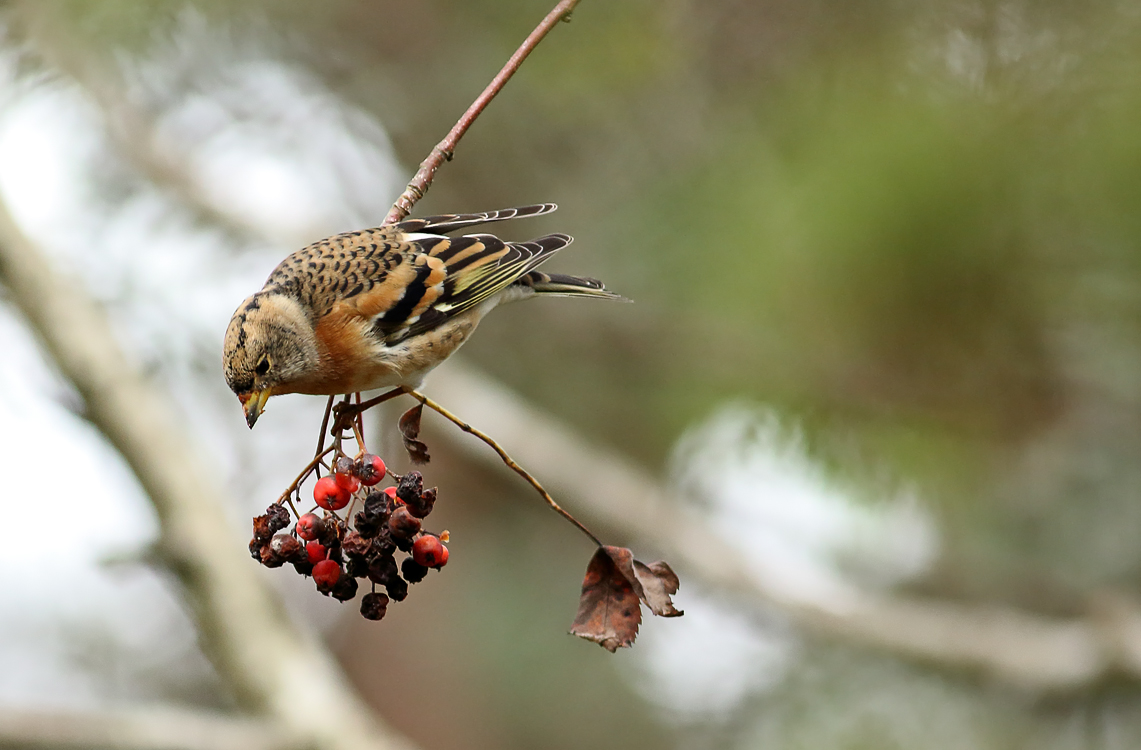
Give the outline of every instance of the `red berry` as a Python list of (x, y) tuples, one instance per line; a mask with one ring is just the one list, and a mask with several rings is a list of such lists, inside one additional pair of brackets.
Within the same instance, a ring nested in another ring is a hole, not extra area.
[(319, 506), (328, 510), (337, 510), (346, 506), (350, 498), (350, 492), (339, 486), (333, 477), (327, 476), (319, 479), (316, 483), (314, 489), (314, 500)]
[(309, 541), (305, 547), (309, 562), (316, 564), (326, 559), (326, 547), (317, 541)]
[(335, 561), (326, 559), (316, 563), (313, 567), (312, 576), (319, 590), (326, 592), (332, 589), (340, 578), (341, 574), (340, 566)]
[(438, 567), (443, 565), (447, 558), (447, 550), (437, 536), (426, 534), (417, 539), (413, 545), (412, 555), (415, 562), (425, 567)]
[(372, 454), (364, 454), (354, 468), (354, 472), (365, 486), (373, 486), (383, 480), (386, 474), (386, 466), (383, 460), (379, 456)]
[(339, 472), (333, 475), (337, 485), (346, 491), (351, 494), (356, 492), (361, 487), (361, 480), (351, 474)]
[(311, 541), (319, 537), (323, 528), (323, 520), (315, 514), (308, 513), (301, 516), (298, 520), (295, 526), (295, 531), (300, 538), (307, 541)]
[(384, 488), (384, 493), (396, 503), (400, 505), (405, 505), (404, 501), (397, 496), (397, 489), (395, 486)]

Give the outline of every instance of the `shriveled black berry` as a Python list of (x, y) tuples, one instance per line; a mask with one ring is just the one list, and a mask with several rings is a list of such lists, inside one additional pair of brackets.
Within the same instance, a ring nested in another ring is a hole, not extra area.
[(368, 574), (368, 578), (374, 582), (381, 585), (385, 585), (393, 579), (399, 577), (397, 566), (393, 555), (378, 555), (369, 560)]
[(431, 512), (433, 508), (437, 493), (436, 488), (430, 488), (423, 491), (423, 493), (413, 501), (407, 501), (407, 507), (410, 513), (418, 518), (426, 518)]
[(390, 598), (395, 601), (399, 602), (404, 600), (407, 596), (408, 592), (408, 583), (398, 576), (394, 576), (393, 578), (384, 584)]
[(333, 598), (343, 602), (353, 599), (356, 595), (358, 590), (358, 584), (355, 578), (350, 575), (341, 575), (337, 582), (331, 589), (330, 594)]
[(423, 491), (423, 482), (422, 475), (417, 471), (411, 471), (401, 477), (396, 490), (396, 495), (407, 504), (418, 502)]
[(384, 594), (374, 592), (365, 595), (362, 599), (360, 610), (363, 617), (372, 620), (380, 620), (385, 616), (388, 604), (390, 600), (388, 596)]
[(362, 538), (369, 539), (376, 537), (382, 526), (382, 520), (379, 518), (371, 518), (367, 516), (363, 510), (354, 515), (354, 524), (356, 531)]
[(288, 510), (282, 505), (275, 503), (268, 507), (265, 514), (253, 518), (253, 526), (254, 538), (264, 543), (268, 541), (274, 534), (288, 526), (290, 522), (290, 516)]
[(358, 555), (363, 556), (367, 555), (370, 550), (371, 544), (370, 540), (363, 538), (359, 531), (350, 531), (345, 536), (341, 543), (341, 547), (348, 556)]
[(397, 548), (388, 530), (386, 525), (372, 542), (371, 551), (369, 557), (376, 555), (391, 555)]
[(318, 540), (328, 547), (338, 544), (340, 539), (343, 538), (346, 532), (346, 526), (344, 521), (331, 515), (326, 515)]
[(384, 492), (379, 492), (374, 490), (368, 493), (365, 499), (363, 510), (364, 514), (371, 519), (386, 520), (393, 507), (392, 499)]
[(348, 575), (357, 578), (362, 578), (367, 577), (369, 568), (368, 560), (364, 557), (359, 555), (350, 555), (347, 557), (345, 570)]
[(422, 581), (427, 574), (429, 569), (409, 557), (404, 559), (401, 565), (401, 573), (408, 583), (413, 584)]
[(312, 574), (313, 564), (307, 560), (292, 563), (294, 568), (297, 573), (304, 576), (308, 576)]
[(261, 556), (260, 551), (264, 543), (255, 537), (249, 542), (249, 551), (253, 560), (261, 561)]

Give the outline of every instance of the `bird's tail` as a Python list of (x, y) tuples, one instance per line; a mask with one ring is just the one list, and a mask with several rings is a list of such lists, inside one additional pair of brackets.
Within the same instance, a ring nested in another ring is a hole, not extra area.
[(536, 293), (550, 296), (603, 298), (627, 302), (631, 300), (607, 290), (601, 281), (594, 279), (561, 274), (549, 274), (538, 271), (530, 271), (519, 278), (518, 283), (528, 286)]

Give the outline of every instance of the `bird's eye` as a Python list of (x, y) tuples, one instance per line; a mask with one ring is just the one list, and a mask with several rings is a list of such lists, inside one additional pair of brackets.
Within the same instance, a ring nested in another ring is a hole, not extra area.
[(268, 357), (263, 356), (256, 367), (254, 372), (259, 376), (263, 376), (270, 370), (270, 363)]

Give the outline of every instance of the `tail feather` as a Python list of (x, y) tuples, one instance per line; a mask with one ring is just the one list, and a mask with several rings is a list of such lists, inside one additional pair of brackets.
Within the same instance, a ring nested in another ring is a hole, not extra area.
[(631, 301), (626, 298), (607, 290), (602, 282), (595, 279), (562, 274), (549, 274), (538, 271), (532, 271), (520, 277), (517, 283), (530, 287), (535, 293), (550, 296), (579, 297), (589, 297), (609, 299), (620, 301)]

